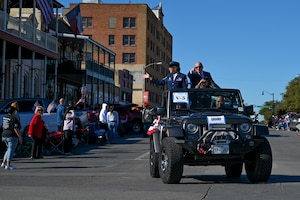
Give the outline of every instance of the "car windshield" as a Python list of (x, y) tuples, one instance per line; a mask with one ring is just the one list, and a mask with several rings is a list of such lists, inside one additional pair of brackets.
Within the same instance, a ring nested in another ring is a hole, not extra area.
[(170, 104), (171, 112), (186, 111), (194, 112), (205, 111), (215, 111), (213, 110), (220, 111), (233, 112), (237, 113), (239, 112), (243, 112), (242, 100), (238, 91), (234, 90), (233, 91), (225, 90), (193, 90), (189, 91), (175, 91), (171, 93), (170, 100), (171, 100)]

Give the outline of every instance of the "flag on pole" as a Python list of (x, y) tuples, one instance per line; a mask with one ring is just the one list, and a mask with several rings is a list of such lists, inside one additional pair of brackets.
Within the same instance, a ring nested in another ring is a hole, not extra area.
[(38, 0), (36, 1), (39, 8), (40, 9), (43, 16), (46, 24), (48, 25), (52, 20), (53, 18), (54, 20), (53, 5), (53, 0)]
[(157, 116), (156, 118), (151, 125), (147, 131), (147, 135), (149, 135), (149, 136), (156, 132), (159, 126), (160, 120), (160, 116)]
[(66, 14), (66, 16), (73, 32), (75, 34), (79, 34), (83, 32), (82, 19), (80, 11), (80, 6), (78, 3), (78, 5)]

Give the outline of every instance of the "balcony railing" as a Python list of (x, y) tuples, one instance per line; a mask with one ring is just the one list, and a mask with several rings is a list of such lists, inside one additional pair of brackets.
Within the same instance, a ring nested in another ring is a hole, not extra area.
[[(45, 32), (39, 30), (35, 28), (26, 22), (20, 22), (19, 18), (15, 18), (11, 17), (4, 12), (0, 10), (0, 30), (15, 36), (21, 39), (34, 44), (51, 51), (57, 53), (57, 38)], [(5, 20), (5, 14), (6, 16), (6, 23)]]

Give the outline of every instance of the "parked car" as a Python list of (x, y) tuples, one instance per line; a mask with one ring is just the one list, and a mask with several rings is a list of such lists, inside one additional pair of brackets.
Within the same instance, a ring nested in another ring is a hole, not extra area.
[(18, 114), (19, 114), (21, 121), (21, 133), (28, 126), (34, 114), (35, 107), (39, 105), (43, 107), (45, 111), (43, 115), (43, 118), (48, 127), (50, 131), (58, 129), (57, 128), (56, 117), (56, 113), (47, 113), (47, 108), (50, 102), (48, 99), (42, 98), (9, 98), (11, 99), (7, 99), (1, 104), (0, 105), (0, 119), (7, 114), (7, 111), (12, 102), (18, 102), (19, 108)]
[(293, 116), (290, 118), (290, 125), (289, 123), (290, 127), (290, 130), (295, 131), (299, 131), (300, 129), (300, 114), (297, 114)]
[[(121, 136), (127, 133), (133, 133), (135, 134), (142, 133), (143, 129), (142, 115), (142, 111), (140, 109), (136, 109), (136, 104), (108, 104), (114, 106), (115, 111), (117, 111), (119, 115), (119, 120), (120, 124), (122, 123), (121, 127), (120, 125), (118, 131), (120, 136)], [(88, 113), (92, 110), (94, 106), (91, 106), (90, 108), (83, 110), (75, 110), (75, 112), (76, 116), (80, 119), (82, 126), (88, 126), (89, 122), (88, 117)]]
[(135, 104), (114, 104), (114, 106), (115, 110), (119, 113), (120, 123), (123, 121), (124, 122), (123, 124), (125, 128), (125, 132), (121, 133), (118, 134), (122, 134), (121, 135), (125, 133), (130, 132), (135, 134), (142, 133), (143, 129), (142, 117), (142, 113), (139, 109), (135, 109)]

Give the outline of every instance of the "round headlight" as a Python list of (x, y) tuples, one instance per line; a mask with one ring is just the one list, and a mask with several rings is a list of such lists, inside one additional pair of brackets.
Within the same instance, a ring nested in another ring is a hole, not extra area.
[(194, 124), (187, 124), (186, 129), (189, 134), (195, 134), (198, 130), (198, 126)]
[(244, 123), (240, 124), (238, 128), (239, 128), (239, 131), (246, 133), (250, 131), (251, 127), (252, 126), (248, 123)]

